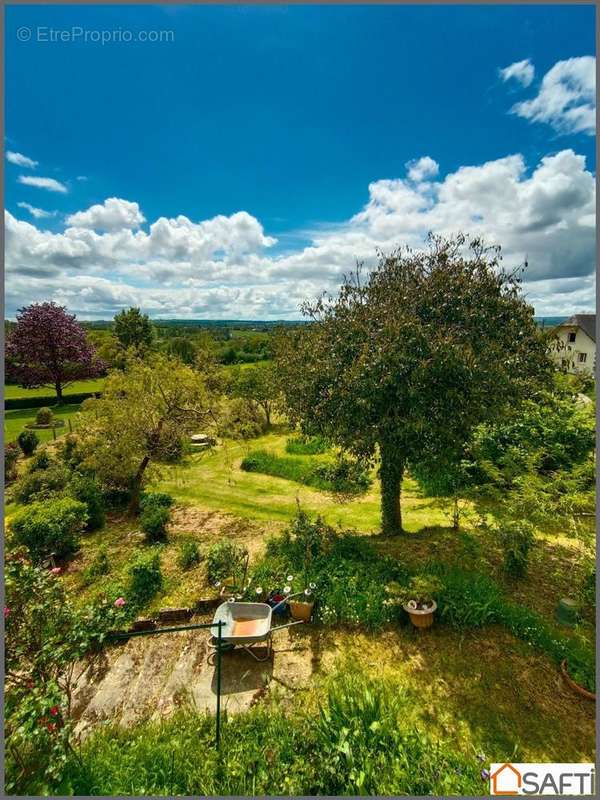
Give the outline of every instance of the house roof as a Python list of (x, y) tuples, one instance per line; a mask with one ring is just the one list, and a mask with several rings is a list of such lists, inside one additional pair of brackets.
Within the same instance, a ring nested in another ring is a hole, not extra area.
[(595, 343), (596, 339), (596, 314), (575, 314), (568, 319), (561, 323), (559, 327), (568, 326), (579, 326)]

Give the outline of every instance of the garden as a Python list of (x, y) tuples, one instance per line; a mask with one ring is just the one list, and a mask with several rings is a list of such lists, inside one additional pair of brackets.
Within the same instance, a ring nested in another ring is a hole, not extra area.
[[(549, 344), (509, 276), (504, 284), (494, 275), (494, 256), (475, 243), (471, 261), (439, 240), (428, 255), (385, 257), (368, 281), (344, 284), (338, 302), (309, 309), (320, 324), (292, 327), (257, 338), (257, 363), (229, 366), (196, 341), (192, 364), (180, 342), (172, 353), (158, 347), (149, 321), (135, 309), (115, 324), (114, 365), (99, 366), (96, 352), (68, 314), (64, 374), (78, 380), (102, 380), (102, 391), (72, 404), (23, 408), (21, 429), (5, 449), (6, 547), (6, 788), (10, 793), (203, 795), (486, 794), (492, 761), (594, 761), (595, 629), (595, 406), (590, 378), (557, 374), (546, 355)], [(246, 651), (223, 652), (224, 714), (220, 747), (214, 745), (215, 674), (205, 636), (193, 630), (152, 635), (163, 618), (209, 623), (217, 606), (229, 598), (241, 603), (267, 603), (280, 625), (298, 622), (275, 635), (271, 659), (258, 665)], [(19, 350), (20, 335), (8, 350), (15, 374), (25, 385), (57, 383)], [(40, 331), (31, 308), (16, 324)], [(118, 643), (114, 632), (134, 630), (143, 635)], [(452, 296), (452, 323), (442, 302)], [(41, 316), (67, 313), (54, 305)]]

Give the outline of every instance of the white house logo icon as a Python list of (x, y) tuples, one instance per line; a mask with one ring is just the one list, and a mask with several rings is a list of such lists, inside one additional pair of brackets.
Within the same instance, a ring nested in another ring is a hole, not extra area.
[(491, 785), (491, 793), (498, 796), (507, 795), (517, 795), (522, 783), (522, 776), (518, 769), (510, 763), (504, 763), (490, 775)]

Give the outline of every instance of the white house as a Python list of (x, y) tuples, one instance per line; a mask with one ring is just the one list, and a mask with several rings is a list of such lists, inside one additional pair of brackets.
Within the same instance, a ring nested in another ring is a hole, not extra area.
[(555, 359), (571, 373), (587, 371), (595, 373), (596, 351), (596, 314), (576, 314), (557, 326), (555, 330), (560, 343), (555, 352)]

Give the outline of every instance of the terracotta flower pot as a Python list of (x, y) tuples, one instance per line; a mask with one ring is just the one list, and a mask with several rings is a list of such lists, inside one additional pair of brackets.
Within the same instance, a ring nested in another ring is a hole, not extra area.
[(314, 602), (307, 602), (295, 600), (290, 600), (288, 603), (290, 613), (293, 619), (297, 620), (301, 620), (305, 622), (309, 622), (311, 618), (314, 606)]
[(433, 623), (433, 616), (437, 606), (436, 602), (432, 600), (431, 605), (426, 608), (412, 608), (407, 604), (403, 605), (404, 610), (408, 613), (412, 623), (414, 626), (421, 629), (430, 627)]
[(595, 701), (596, 699), (596, 695), (578, 684), (569, 675), (567, 669), (567, 663), (565, 659), (561, 663), (561, 672), (563, 677), (570, 688), (583, 697)]

